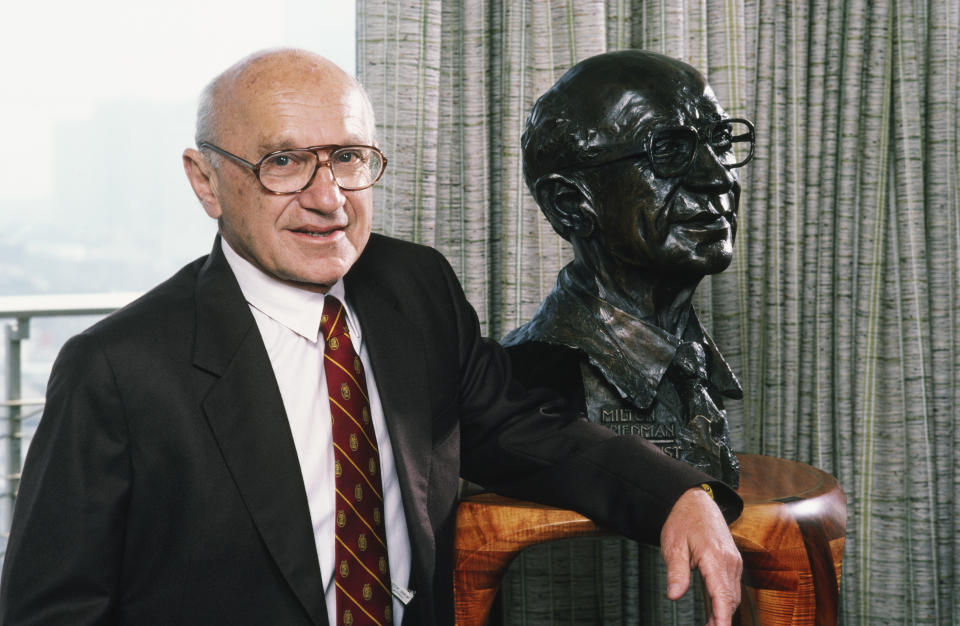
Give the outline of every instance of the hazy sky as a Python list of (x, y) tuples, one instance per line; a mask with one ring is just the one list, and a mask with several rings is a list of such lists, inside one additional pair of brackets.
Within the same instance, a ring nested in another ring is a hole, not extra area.
[(145, 290), (209, 249), (217, 226), (202, 211), (184, 176), (180, 153), (193, 143), (196, 99), (203, 86), (218, 73), (250, 52), (269, 47), (296, 46), (319, 52), (355, 74), (355, 0), (121, 0), (0, 0), (0, 138), (0, 295)]
[(0, 116), (4, 149), (0, 151), (0, 199), (49, 194), (51, 170), (51, 135), (56, 121), (88, 118), (100, 102), (123, 100), (191, 101), (210, 78), (243, 55), (268, 46), (291, 45), (312, 49), (325, 55), (352, 72), (355, 64), (355, 11), (353, 0), (165, 0), (154, 2), (123, 0), (4, 1), (0, 29)]

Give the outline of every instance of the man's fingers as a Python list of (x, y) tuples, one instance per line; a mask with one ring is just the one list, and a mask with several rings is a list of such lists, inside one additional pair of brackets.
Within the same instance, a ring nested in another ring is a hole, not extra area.
[(661, 550), (666, 567), (667, 581), (667, 595), (670, 600), (676, 600), (682, 597), (689, 588), (691, 575), (689, 552), (684, 544), (674, 544), (672, 545), (662, 545)]
[(690, 568), (700, 569), (712, 607), (709, 623), (714, 626), (729, 626), (734, 612), (740, 601), (740, 577), (742, 569), (742, 560), (722, 515), (710, 496), (703, 489), (691, 488), (677, 500), (661, 531), (661, 549), (667, 568), (667, 595), (672, 600), (680, 599), (690, 585)]
[(712, 608), (711, 620), (708, 624), (724, 625), (730, 624), (734, 613), (741, 600), (741, 591), (739, 583), (742, 570), (742, 561), (739, 553), (724, 546), (719, 546), (709, 558), (705, 558), (700, 562), (699, 567), (707, 592), (710, 597)]

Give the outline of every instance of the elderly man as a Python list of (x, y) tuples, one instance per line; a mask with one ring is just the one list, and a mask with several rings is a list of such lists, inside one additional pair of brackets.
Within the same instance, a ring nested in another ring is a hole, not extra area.
[[(505, 494), (577, 509), (622, 533), (647, 540), (661, 535), (674, 573), (671, 594), (685, 586), (691, 565), (701, 568), (712, 596), (716, 623), (727, 623), (739, 599), (740, 562), (720, 509), (701, 486), (707, 478), (684, 467), (667, 477), (643, 463), (651, 449), (639, 438), (620, 437), (562, 410), (547, 393), (524, 393), (511, 383), (507, 358), (495, 343), (480, 338), (478, 322), (447, 262), (431, 249), (371, 234), (371, 190), (387, 161), (376, 147), (370, 102), (355, 81), (332, 63), (305, 51), (283, 50), (253, 54), (217, 77), (201, 97), (196, 148), (183, 154), (186, 173), (205, 211), (220, 224), (213, 250), (132, 304), (66, 343), (53, 369), (45, 411), (26, 462), (0, 589), (0, 624), (452, 624), (453, 533), (459, 475)], [(715, 483), (726, 516), (737, 516), (740, 501)]]
[(504, 338), (518, 375), (529, 386), (552, 386), (595, 421), (621, 432), (637, 432), (658, 443), (665, 451), (730, 484), (737, 485), (739, 464), (731, 451), (723, 398), (742, 398), (739, 382), (698, 320), (692, 305), (693, 292), (704, 276), (725, 270), (732, 260), (740, 187), (734, 170), (751, 159), (754, 144), (752, 123), (725, 114), (702, 75), (681, 61), (645, 51), (622, 51), (596, 55), (577, 64), (536, 102), (523, 137), (525, 176), (541, 210), (559, 234), (572, 243), (575, 259), (561, 271), (556, 286), (530, 321)]

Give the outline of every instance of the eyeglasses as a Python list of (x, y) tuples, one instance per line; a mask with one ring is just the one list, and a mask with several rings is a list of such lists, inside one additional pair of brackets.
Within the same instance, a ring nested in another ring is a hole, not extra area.
[[(294, 194), (306, 190), (311, 184), (322, 165), (329, 167), (335, 182), (343, 190), (356, 191), (368, 188), (375, 184), (383, 173), (387, 160), (380, 150), (372, 146), (356, 145), (340, 146), (336, 144), (270, 152), (254, 164), (211, 143), (199, 141), (198, 146), (201, 150), (208, 149), (232, 160), (254, 172), (263, 188), (276, 195)], [(321, 158), (320, 152), (328, 153), (326, 160)]]
[(594, 167), (628, 159), (635, 159), (639, 156), (646, 156), (652, 167), (653, 174), (660, 178), (677, 178), (685, 176), (691, 170), (700, 145), (708, 145), (719, 162), (728, 169), (739, 168), (751, 160), (755, 150), (755, 129), (750, 121), (740, 118), (729, 118), (715, 121), (699, 129), (684, 125), (662, 127), (655, 130), (646, 138), (644, 150), (605, 161), (591, 162), (579, 167)]

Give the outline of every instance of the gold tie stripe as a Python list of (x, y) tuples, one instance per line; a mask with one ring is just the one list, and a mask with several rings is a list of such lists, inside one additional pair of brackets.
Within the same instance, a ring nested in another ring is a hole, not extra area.
[(342, 303), (330, 295), (325, 300), (320, 326), (325, 340), (324, 367), (331, 409), (336, 489), (336, 509), (335, 550), (337, 566), (335, 574), (337, 623), (346, 626), (392, 623), (392, 600), (386, 547), (380, 460), (372, 422), (363, 366), (352, 344)]

